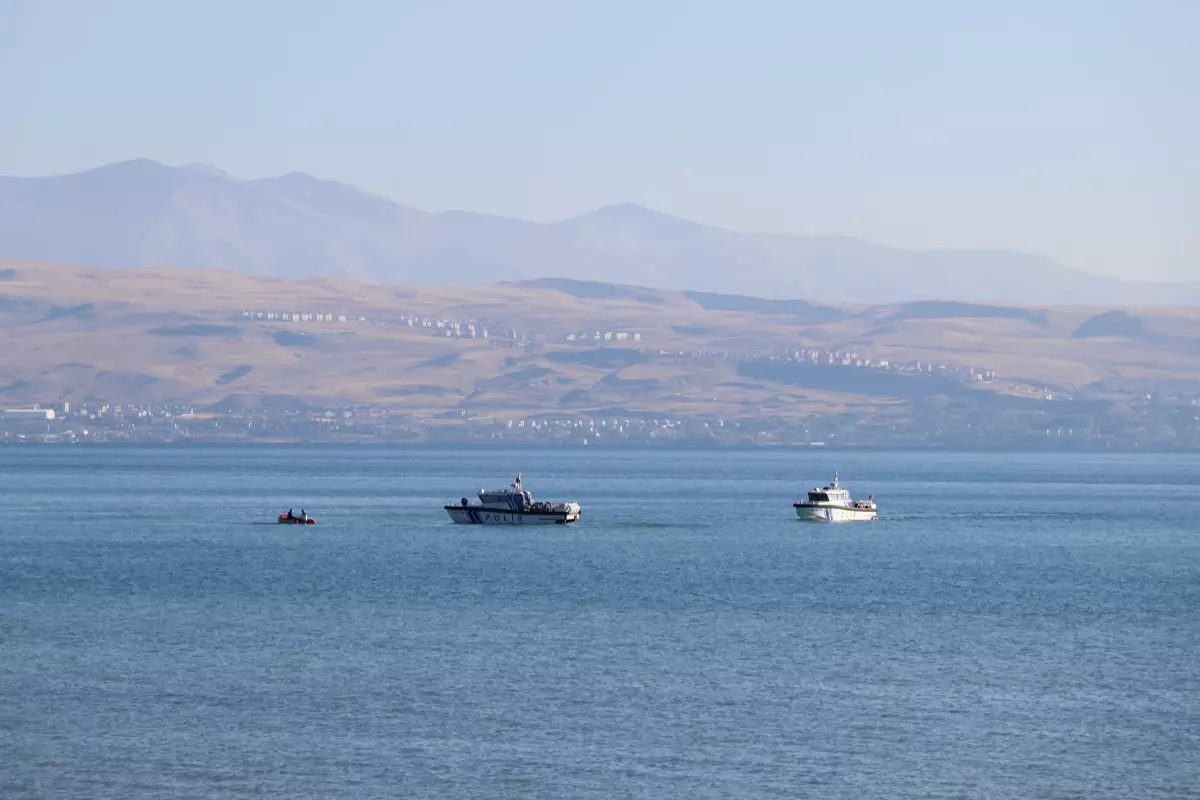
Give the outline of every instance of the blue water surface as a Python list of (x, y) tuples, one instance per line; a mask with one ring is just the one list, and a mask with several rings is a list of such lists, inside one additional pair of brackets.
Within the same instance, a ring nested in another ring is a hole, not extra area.
[[(0, 798), (1077, 798), (1200, 798), (1200, 457), (1175, 455), (1012, 455), (801, 450), (393, 449), (374, 447), (100, 447), (0, 447)], [(507, 484), (519, 470), (537, 499), (577, 500), (585, 509), (579, 525), (541, 527), (454, 526), (440, 507), (486, 487)], [(882, 510), (879, 522), (833, 526), (796, 521), (790, 504), (836, 469), (855, 495), (874, 494)], [(277, 513), (302, 507), (319, 520), (316, 526), (276, 526)]]

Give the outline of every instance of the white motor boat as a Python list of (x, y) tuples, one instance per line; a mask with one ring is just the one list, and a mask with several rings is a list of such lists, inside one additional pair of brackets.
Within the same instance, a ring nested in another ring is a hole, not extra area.
[(872, 495), (865, 500), (852, 500), (849, 491), (840, 486), (838, 475), (836, 471), (830, 484), (821, 488), (809, 490), (807, 500), (793, 504), (799, 518), (806, 521), (825, 522), (868, 521), (877, 519), (877, 508)]
[(519, 473), (514, 482), (505, 488), (494, 490), (480, 490), (478, 494), (479, 502), (473, 503), (464, 497), (459, 504), (444, 507), (453, 522), (460, 524), (505, 524), (509, 525), (564, 524), (576, 522), (581, 516), (581, 507), (575, 502), (535, 502), (531, 493), (523, 488), (522, 478)]

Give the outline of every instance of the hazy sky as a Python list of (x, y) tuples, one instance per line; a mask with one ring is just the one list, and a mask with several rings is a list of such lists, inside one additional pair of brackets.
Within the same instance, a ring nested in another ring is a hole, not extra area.
[(0, 0), (0, 175), (66, 173), (140, 156), (174, 164), (208, 162), (245, 178), (299, 171), (347, 182), (425, 210), (465, 209), (540, 220), (558, 219), (622, 200), (733, 229), (849, 234), (899, 246), (1012, 248), (1039, 252), (1088, 271), (1134, 278), (1200, 278), (1200, 3), (1194, 0), (929, 2), (665, 1), (244, 0)]

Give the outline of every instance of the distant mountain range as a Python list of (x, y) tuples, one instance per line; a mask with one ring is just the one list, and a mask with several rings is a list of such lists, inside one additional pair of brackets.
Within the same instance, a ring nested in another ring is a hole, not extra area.
[(297, 173), (269, 179), (240, 180), (208, 165), (174, 167), (137, 159), (71, 175), (34, 178), (0, 177), (0, 256), (108, 267), (153, 266), (216, 267), (276, 277), (333, 276), (386, 284), (473, 285), (551, 277), (741, 295), (864, 304), (943, 299), (1038, 305), (1200, 305), (1200, 283), (1133, 283), (1091, 275), (1036, 255), (1009, 251), (903, 250), (848, 237), (739, 233), (686, 221), (630, 204), (611, 205), (581, 216), (546, 224), (457, 211), (434, 214), (406, 207), (350, 186)]

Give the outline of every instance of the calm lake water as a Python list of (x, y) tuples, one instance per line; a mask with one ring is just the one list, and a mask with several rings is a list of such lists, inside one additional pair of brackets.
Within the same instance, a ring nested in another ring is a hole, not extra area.
[[(1041, 798), (1200, 797), (1200, 456), (998, 455), (818, 451), (438, 450), (257, 447), (5, 447), (0, 456), (0, 798)], [(511, 479), (519, 469), (537, 499), (575, 499), (585, 507), (581, 524), (543, 528), (453, 526), (440, 506)], [(796, 521), (790, 504), (836, 469), (855, 495), (874, 493), (882, 510), (877, 523), (817, 526)], [(317, 526), (278, 526), (271, 521), (289, 507), (317, 516)]]

